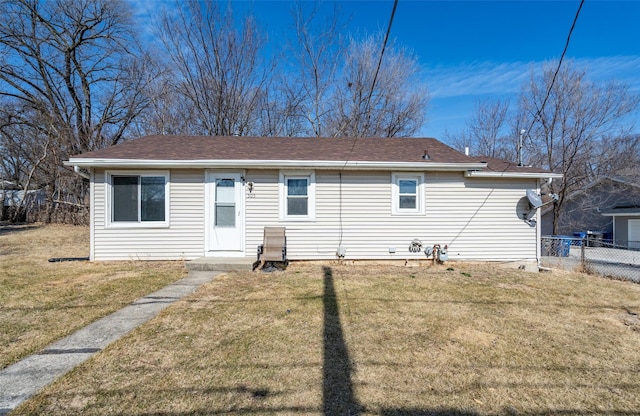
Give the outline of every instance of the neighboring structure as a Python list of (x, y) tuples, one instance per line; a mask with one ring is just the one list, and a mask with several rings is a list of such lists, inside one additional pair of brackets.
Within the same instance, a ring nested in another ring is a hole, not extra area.
[(488, 163), (464, 155), (434, 139), (424, 138), (383, 139), (377, 138), (286, 138), (149, 136), (71, 158), (66, 165), (89, 170), (91, 185), (91, 259), (192, 259), (202, 256), (238, 256), (255, 258), (257, 246), (262, 244), (264, 226), (286, 226), (288, 260), (331, 259), (344, 255), (344, 259), (425, 259), (425, 253), (409, 251), (413, 239), (418, 239), (424, 248), (435, 244), (448, 245), (450, 259), (479, 260), (536, 263), (539, 256), (539, 222), (522, 220), (529, 208), (525, 194), (526, 189), (538, 190), (543, 179), (558, 176), (543, 170), (492, 160)]
[(602, 212), (603, 216), (612, 218), (613, 227), (612, 228), (612, 241), (615, 246), (631, 248), (636, 249), (640, 249), (640, 204), (633, 206), (627, 206), (617, 207), (607, 211)]
[[(640, 241), (640, 181), (632, 178), (603, 177), (568, 195), (565, 199), (563, 207), (563, 213), (560, 219), (558, 234), (571, 236), (575, 233), (587, 233), (591, 231), (607, 239), (611, 239), (621, 245), (626, 245), (627, 241)], [(542, 235), (553, 235), (553, 209), (543, 210), (542, 219)]]
[(5, 207), (15, 207), (19, 206), (40, 207), (44, 203), (45, 195), (43, 190), (30, 190), (26, 191), (19, 189), (17, 190), (0, 190), (0, 199), (3, 203)]
[(39, 209), (45, 202), (45, 194), (43, 190), (26, 190), (22, 189), (13, 182), (2, 179), (0, 182), (0, 220), (16, 220), (23, 221), (28, 211), (34, 212)]

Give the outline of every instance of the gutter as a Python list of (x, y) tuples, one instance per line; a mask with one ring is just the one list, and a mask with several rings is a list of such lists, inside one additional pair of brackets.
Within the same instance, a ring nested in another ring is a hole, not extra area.
[(559, 179), (563, 177), (563, 175), (549, 172), (503, 172), (487, 171), (469, 170), (463, 175), (466, 177), (491, 178), (529, 178), (533, 179), (544, 178), (548, 178)]
[(202, 168), (206, 169), (221, 168), (237, 168), (290, 169), (365, 170), (390, 170), (423, 171), (433, 170), (442, 171), (454, 171), (477, 170), (486, 168), (486, 163), (442, 163), (429, 161), (408, 163), (404, 162), (347, 161), (297, 160), (159, 160), (137, 159), (105, 159), (83, 158), (71, 158), (63, 164), (76, 168), (83, 167), (126, 168)]

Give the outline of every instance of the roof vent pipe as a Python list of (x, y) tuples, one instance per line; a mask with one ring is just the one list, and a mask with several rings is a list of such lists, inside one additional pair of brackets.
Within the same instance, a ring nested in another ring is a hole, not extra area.
[(467, 147), (469, 146), (465, 147), (465, 152), (464, 150), (465, 156), (469, 156), (469, 147)]

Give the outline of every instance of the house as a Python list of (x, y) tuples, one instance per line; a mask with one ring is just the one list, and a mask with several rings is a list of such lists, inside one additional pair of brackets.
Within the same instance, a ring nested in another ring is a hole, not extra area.
[(10, 190), (6, 189), (4, 190), (0, 190), (0, 201), (3, 201), (4, 207), (13, 207), (22, 206), (39, 207), (45, 202), (45, 194), (43, 190), (29, 190), (25, 191), (21, 189)]
[[(563, 206), (563, 212), (559, 220), (559, 230), (557, 234), (570, 236), (576, 233), (594, 232), (608, 240), (612, 239), (617, 245), (627, 245), (627, 241), (640, 241), (640, 181), (632, 177), (602, 177), (571, 193), (566, 197)], [(542, 212), (542, 235), (548, 235), (553, 234), (553, 209), (547, 209)]]
[(24, 220), (27, 211), (36, 211), (44, 204), (46, 197), (44, 190), (26, 190), (22, 189), (13, 182), (5, 180), (0, 180), (0, 220), (5, 220), (14, 219)]
[(66, 164), (90, 175), (91, 218), (90, 257), (94, 260), (138, 259), (194, 259), (202, 256), (255, 257), (257, 246), (262, 244), (264, 226), (286, 226), (288, 259), (295, 260), (344, 258), (349, 259), (425, 259), (425, 253), (409, 251), (412, 242), (424, 248), (437, 244), (448, 245), (450, 260), (488, 260), (536, 264), (539, 257), (539, 222), (522, 220), (530, 208), (525, 197), (526, 189), (538, 190), (542, 179), (559, 176), (543, 170), (494, 160), (489, 163), (467, 156), (432, 138), (282, 138), (247, 137), (148, 136), (70, 158)]

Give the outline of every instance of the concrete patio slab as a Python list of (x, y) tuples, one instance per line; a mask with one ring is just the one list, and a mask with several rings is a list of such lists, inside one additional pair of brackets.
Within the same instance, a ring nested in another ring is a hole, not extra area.
[(188, 270), (199, 271), (222, 271), (247, 270), (252, 270), (256, 258), (252, 257), (201, 257), (184, 263)]

